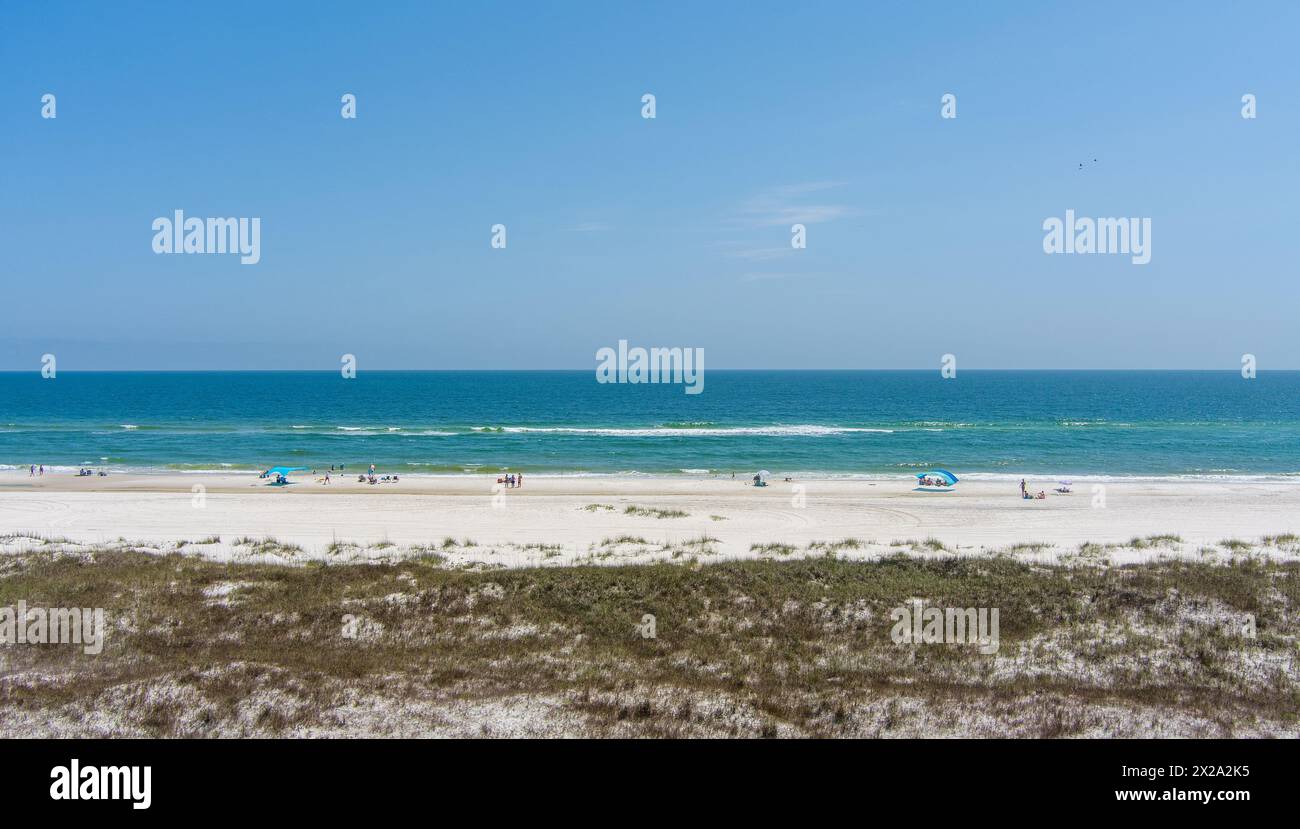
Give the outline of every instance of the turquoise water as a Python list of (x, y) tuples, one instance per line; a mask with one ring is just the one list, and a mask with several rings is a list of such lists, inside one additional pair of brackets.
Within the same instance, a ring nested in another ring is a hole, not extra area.
[(1236, 372), (962, 371), (956, 379), (942, 380), (937, 371), (707, 371), (704, 393), (689, 396), (680, 385), (598, 384), (593, 372), (365, 372), (348, 381), (335, 372), (63, 373), (48, 381), (35, 373), (0, 373), (0, 465), (97, 466), (121, 469), (250, 470), (281, 464), (322, 468), (338, 463), (356, 469), (374, 462), (382, 471), (452, 473), (512, 469), (543, 473), (737, 473), (890, 475), (943, 466), (963, 475), (1300, 475), (1300, 372), (1263, 372), (1247, 381)]

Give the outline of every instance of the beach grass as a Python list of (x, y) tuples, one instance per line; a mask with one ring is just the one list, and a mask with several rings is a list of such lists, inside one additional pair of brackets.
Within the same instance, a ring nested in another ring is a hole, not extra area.
[(1180, 544), (1184, 541), (1180, 536), (1172, 534), (1159, 534), (1143, 537), (1134, 537), (1128, 542), (1127, 546), (1131, 548), (1140, 550), (1163, 547), (1170, 547)]
[(798, 548), (791, 544), (772, 542), (768, 543), (755, 543), (750, 545), (750, 551), (755, 552), (761, 555), (775, 555), (788, 556), (794, 554)]
[[(429, 558), (365, 565), (290, 567), (96, 548), (79, 555), (35, 549), (5, 557), (0, 605), (104, 607), (111, 629), (100, 656), (62, 645), (8, 648), (8, 675), (0, 687), (0, 735), (259, 736), (375, 734), (639, 736), (1294, 736), (1300, 704), (1297, 658), (1300, 612), (1300, 564), (1256, 560), (1153, 562), (1115, 567), (1026, 564), (1007, 558), (919, 558), (900, 554), (869, 562), (820, 557), (677, 564), (543, 567), (477, 572), (445, 568), (431, 546)], [(958, 645), (897, 645), (890, 638), (891, 611), (919, 597), (932, 607), (999, 608), (1001, 642), (995, 656)], [(648, 613), (656, 621), (653, 639), (638, 631)], [(715, 540), (703, 535), (679, 546), (704, 547)], [(1254, 637), (1239, 633), (1249, 617)]]
[(807, 546), (807, 550), (811, 553), (821, 553), (827, 555), (835, 555), (846, 550), (859, 550), (869, 545), (871, 542), (851, 537), (847, 537), (832, 541), (812, 541)]
[(633, 505), (629, 505), (624, 510), (624, 514), (629, 515), (645, 517), (653, 517), (659, 519), (682, 518), (688, 517), (690, 513), (677, 509), (665, 509)]
[(640, 536), (622, 535), (604, 539), (600, 542), (600, 546), (635, 545), (649, 545), (651, 542)]

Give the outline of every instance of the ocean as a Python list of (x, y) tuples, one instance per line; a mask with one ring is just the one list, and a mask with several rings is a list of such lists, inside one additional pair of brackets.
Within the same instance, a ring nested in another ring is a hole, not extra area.
[(1022, 475), (1093, 476), (1300, 477), (1300, 372), (1262, 372), (1250, 381), (1233, 371), (972, 371), (944, 380), (937, 371), (708, 371), (703, 394), (687, 394), (680, 384), (597, 384), (593, 371), (365, 371), (348, 380), (336, 372), (61, 372), (52, 380), (33, 372), (0, 374), (0, 466), (101, 467), (112, 470), (253, 471), (280, 464), (321, 469), (340, 464), (354, 471), (373, 463), (383, 472), (449, 474), (519, 470), (536, 474), (748, 475), (761, 468), (778, 475), (895, 476), (938, 466), (974, 478)]

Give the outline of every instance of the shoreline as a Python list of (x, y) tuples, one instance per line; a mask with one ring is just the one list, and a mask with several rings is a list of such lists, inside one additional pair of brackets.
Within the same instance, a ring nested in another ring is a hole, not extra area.
[[(1021, 478), (1056, 483), (1066, 479), (1074, 483), (1217, 483), (1253, 483), (1300, 484), (1300, 470), (1281, 472), (1110, 473), (1057, 471), (1047, 472), (964, 472), (960, 476), (961, 481), (1018, 482)], [(475, 479), (520, 472), (530, 479), (590, 479), (652, 481), (708, 480), (713, 481), (749, 481), (755, 470), (718, 471), (714, 470), (641, 471), (635, 470), (607, 471), (580, 470), (566, 471), (535, 471), (519, 467), (503, 467), (491, 471), (480, 469), (453, 471), (403, 471), (385, 467), (376, 471), (377, 475), (397, 475), (402, 479)], [(27, 466), (0, 464), (0, 488), (16, 486), (18, 478), (35, 484), (43, 479), (78, 478), (76, 472), (81, 468), (107, 472), (109, 478), (158, 479), (181, 476), (225, 476), (256, 479), (264, 470), (253, 468), (195, 468), (83, 466), (46, 465), (44, 476), (29, 477)], [(779, 471), (768, 480), (781, 483), (787, 476), (796, 482), (907, 482), (915, 476), (911, 471), (864, 472), (806, 471)], [(322, 476), (327, 470), (335, 480), (367, 473), (367, 466), (360, 464), (353, 470), (341, 472), (325, 468), (294, 474), (304, 481)], [(935, 466), (913, 465), (908, 468), (926, 472)], [(96, 474), (95, 480), (105, 480)]]
[(331, 561), (385, 561), (435, 553), (454, 565), (489, 567), (813, 556), (832, 551), (843, 557), (871, 559), (902, 552), (930, 555), (1013, 555), (1039, 561), (1070, 560), (1086, 549), (1115, 564), (1157, 557), (1230, 557), (1246, 553), (1286, 559), (1300, 554), (1300, 481), (1188, 480), (1088, 482), (1076, 479), (1072, 495), (1054, 493), (1055, 477), (1027, 478), (1031, 491), (1047, 491), (1044, 500), (1021, 500), (1015, 481), (963, 480), (952, 492), (918, 493), (909, 477), (884, 480), (805, 479), (754, 488), (743, 478), (525, 475), (522, 488), (499, 488), (495, 475), (403, 476), (398, 483), (362, 484), (346, 475), (325, 486), (301, 474), (280, 488), (249, 474), (112, 474), (105, 478), (58, 474), (32, 479), (25, 472), (0, 474), (0, 553), (40, 546), (45, 538), (82, 546), (125, 544), (158, 552), (179, 551), (218, 560)]

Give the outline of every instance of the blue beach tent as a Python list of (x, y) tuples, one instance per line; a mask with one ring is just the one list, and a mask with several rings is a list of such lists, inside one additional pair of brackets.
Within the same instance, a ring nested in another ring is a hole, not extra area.
[(309, 471), (309, 467), (294, 467), (276, 466), (266, 471), (262, 476), (275, 479), (271, 485), (283, 485), (288, 483), (288, 474), (299, 471)]
[(954, 486), (959, 480), (953, 473), (944, 469), (933, 469), (927, 472), (916, 474), (918, 482), (928, 479), (932, 482), (936, 480), (944, 482), (940, 485), (930, 484), (919, 484), (915, 491), (934, 492), (948, 492), (953, 491)]

